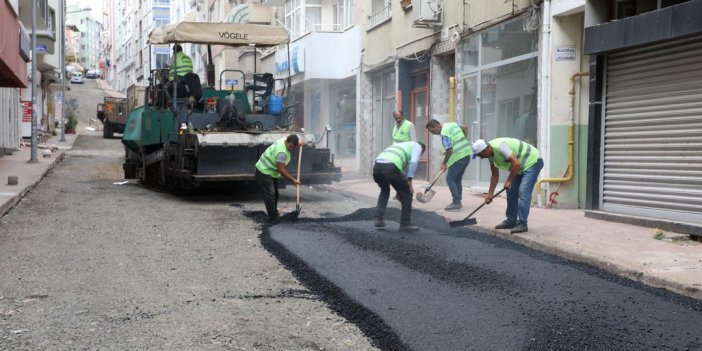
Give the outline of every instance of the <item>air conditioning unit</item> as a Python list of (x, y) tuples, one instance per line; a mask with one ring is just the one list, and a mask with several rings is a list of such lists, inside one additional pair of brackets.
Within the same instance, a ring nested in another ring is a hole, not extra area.
[(412, 6), (415, 17), (412, 24), (416, 27), (428, 27), (441, 26), (442, 22), (442, 6), (441, 0), (412, 0)]

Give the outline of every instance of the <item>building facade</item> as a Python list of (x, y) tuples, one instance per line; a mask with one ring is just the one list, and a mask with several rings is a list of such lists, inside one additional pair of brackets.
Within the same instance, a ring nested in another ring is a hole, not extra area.
[(588, 0), (586, 13), (585, 52), (590, 55), (590, 81), (588, 166), (586, 212), (589, 216), (639, 222), (683, 232), (702, 234), (702, 204), (699, 199), (702, 192), (702, 83), (702, 15), (702, 0), (682, 1), (600, 1)]
[(284, 82), (290, 82), (288, 105), (294, 105), (297, 117), (296, 124), (315, 136), (318, 143), (330, 149), (335, 156), (335, 162), (342, 167), (342, 171), (354, 171), (358, 169), (357, 146), (357, 120), (358, 92), (357, 75), (359, 70), (361, 47), (361, 31), (356, 22), (359, 10), (354, 0), (312, 0), (294, 1), (290, 0), (283, 3), (275, 12), (275, 23), (284, 24), (290, 35), (290, 45), (278, 47), (276, 52), (267, 52), (262, 60), (264, 64), (274, 62), (274, 66), (268, 65), (267, 70), (274, 72), (274, 77)]
[(21, 23), (19, 1), (3, 1), (0, 5), (0, 20), (6, 29), (0, 34), (4, 47), (0, 54), (0, 156), (12, 151), (19, 149), (21, 137), (21, 122), (22, 112), (20, 106), (20, 88), (25, 88), (30, 86), (27, 68), (27, 63), (30, 58), (30, 41), (29, 34)]

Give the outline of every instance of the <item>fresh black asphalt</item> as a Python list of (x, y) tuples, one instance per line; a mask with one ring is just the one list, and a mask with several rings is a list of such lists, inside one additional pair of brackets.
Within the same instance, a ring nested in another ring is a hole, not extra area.
[(397, 232), (397, 223), (388, 220), (399, 216), (396, 209), (389, 209), (386, 219), (387, 229), (379, 232), (372, 225), (373, 209), (364, 209), (347, 216), (333, 219), (301, 219), (295, 222), (281, 221), (264, 227), (262, 241), (265, 247), (274, 254), (307, 286), (343, 316), (360, 327), (379, 349), (389, 350), (702, 350), (699, 328), (702, 323), (702, 305), (699, 301), (618, 277), (587, 265), (572, 262), (524, 247), (496, 237), (479, 233), (469, 227), (451, 229), (441, 216), (415, 211), (413, 221), (423, 228), (418, 234)]

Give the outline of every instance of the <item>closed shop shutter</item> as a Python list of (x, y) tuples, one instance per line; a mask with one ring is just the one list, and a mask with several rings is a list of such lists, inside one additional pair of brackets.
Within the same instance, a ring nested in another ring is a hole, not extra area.
[(612, 212), (698, 224), (702, 224), (702, 37), (683, 39), (610, 54), (607, 61), (606, 101), (603, 143), (603, 153), (601, 209)]

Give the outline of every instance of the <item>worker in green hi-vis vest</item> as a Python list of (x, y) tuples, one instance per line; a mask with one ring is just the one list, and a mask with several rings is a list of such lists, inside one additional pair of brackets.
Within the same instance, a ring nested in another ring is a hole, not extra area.
[(491, 170), (491, 177), (489, 189), (485, 201), (486, 205), (491, 202), (499, 177), (499, 169), (510, 172), (503, 185), (507, 192), (507, 200), (506, 219), (494, 228), (499, 229), (511, 229), (511, 233), (520, 233), (529, 231), (527, 225), (532, 193), (539, 174), (543, 166), (543, 162), (536, 147), (518, 139), (506, 138), (497, 138), (487, 142), (481, 138), (472, 145), (473, 157), (489, 158)]
[(441, 140), (445, 151), (444, 158), (441, 165), (441, 170), (446, 172), (446, 181), (452, 196), (452, 203), (445, 207), (445, 211), (456, 211), (462, 209), (462, 179), (466, 169), (470, 162), (471, 156), (471, 146), (470, 141), (466, 138), (462, 127), (458, 124), (454, 122), (440, 123), (437, 119), (432, 119), (427, 123), (426, 128), (433, 134), (441, 136)]
[(393, 117), (396, 122), (396, 124), (393, 129), (392, 135), (393, 139), (393, 143), (396, 143), (410, 141), (416, 141), (416, 136), (415, 127), (413, 123), (405, 118), (403, 113), (400, 109), (393, 112)]
[[(404, 117), (403, 111), (399, 110), (395, 110), (392, 115), (396, 123), (393, 129), (392, 133), (393, 143), (397, 143), (411, 141), (416, 141), (416, 135), (414, 123), (408, 120)], [(399, 195), (396, 194), (394, 198), (399, 201)]]
[(419, 227), (411, 224), (411, 217), (412, 195), (414, 191), (412, 182), (418, 163), (419, 159), (427, 147), (422, 142), (408, 141), (393, 144), (387, 148), (377, 156), (373, 169), (373, 178), (380, 188), (380, 192), (376, 209), (376, 215), (374, 226), (378, 228), (385, 228), (384, 217), (390, 193), (391, 185), (396, 191), (401, 205), (400, 230), (409, 232), (414, 231), (418, 231)]
[(289, 136), (279, 139), (268, 147), (261, 155), (258, 161), (255, 165), (256, 169), (255, 176), (258, 183), (262, 191), (265, 205), (269, 219), (272, 221), (279, 217), (277, 206), (279, 195), (279, 179), (281, 176), (289, 180), (296, 186), (300, 185), (299, 180), (290, 175), (285, 168), (291, 159), (291, 152), (297, 147), (302, 147), (303, 143), (296, 134), (290, 134)]
[(183, 52), (182, 46), (178, 44), (174, 44), (172, 49), (173, 55), (164, 66), (164, 68), (168, 68), (167, 81), (164, 85), (166, 91), (169, 95), (173, 93), (173, 85), (177, 84), (176, 94), (180, 97), (186, 97), (187, 93), (187, 83), (180, 77), (185, 77), (186, 74), (193, 72), (193, 66), (192, 59)]

